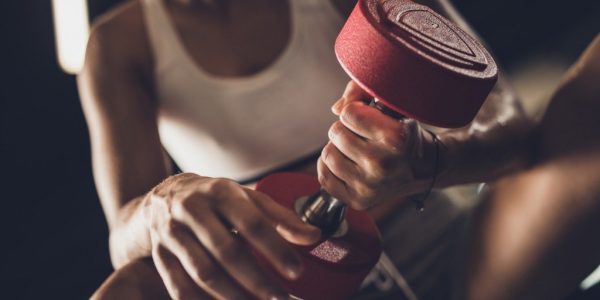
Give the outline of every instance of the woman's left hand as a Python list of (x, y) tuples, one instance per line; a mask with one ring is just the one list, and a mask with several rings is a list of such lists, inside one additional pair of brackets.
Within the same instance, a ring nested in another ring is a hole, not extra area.
[(331, 110), (341, 118), (333, 124), (328, 133), (330, 141), (324, 148), (318, 162), (319, 181), (326, 191), (358, 210), (366, 209), (382, 201), (392, 200), (426, 191), (431, 185), (436, 169), (436, 147), (433, 134), (422, 128), (415, 120), (409, 119), (396, 120), (365, 103), (369, 96), (355, 82), (349, 82), (342, 98), (335, 103)]

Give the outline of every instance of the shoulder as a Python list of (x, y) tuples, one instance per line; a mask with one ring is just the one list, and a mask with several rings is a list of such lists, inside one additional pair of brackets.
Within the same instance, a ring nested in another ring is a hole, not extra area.
[(543, 145), (551, 155), (565, 154), (567, 152), (580, 152), (590, 148), (599, 149), (600, 145), (600, 118), (597, 117), (600, 110), (600, 86), (598, 82), (600, 75), (600, 34), (596, 37), (569, 71), (552, 97), (541, 124)]
[(595, 108), (600, 109), (600, 102), (597, 96), (600, 92), (600, 86), (597, 81), (600, 77), (600, 34), (598, 34), (591, 42), (575, 63), (569, 70), (564, 77), (562, 82), (555, 94), (555, 97), (561, 97), (570, 99), (562, 102), (569, 102), (569, 106), (581, 108), (593, 106)]
[(141, 2), (137, 0), (133, 0), (124, 3), (117, 6), (95, 20), (91, 29), (86, 52), (86, 68), (113, 67), (150, 69), (152, 62), (150, 51), (148, 38), (146, 32)]
[(578, 60), (570, 70), (567, 76), (570, 81), (578, 83), (580, 88), (590, 93), (596, 94), (600, 93), (600, 87), (597, 81), (600, 76), (600, 34), (597, 34)]
[(152, 92), (153, 64), (148, 42), (145, 31), (141, 4), (136, 0), (118, 6), (96, 20), (91, 29), (86, 51), (84, 67), (77, 76), (77, 80), (81, 101), (84, 107), (84, 112), (113, 111), (136, 105), (147, 105), (146, 98), (151, 100)]

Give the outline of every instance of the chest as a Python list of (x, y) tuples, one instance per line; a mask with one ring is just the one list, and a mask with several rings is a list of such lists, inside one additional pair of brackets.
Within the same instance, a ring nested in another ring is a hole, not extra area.
[(255, 1), (234, 1), (222, 12), (206, 11), (182, 11), (174, 9), (169, 9), (177, 33), (189, 57), (201, 68), (215, 76), (226, 77), (234, 77), (254, 74), (259, 72), (267, 67), (280, 56), (285, 49), (291, 37), (294, 25), (290, 5), (287, 1), (261, 1), (261, 5), (256, 5)]

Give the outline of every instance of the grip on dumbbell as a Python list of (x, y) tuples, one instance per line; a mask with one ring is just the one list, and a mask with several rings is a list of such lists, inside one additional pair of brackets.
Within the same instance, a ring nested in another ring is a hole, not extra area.
[[(375, 98), (374, 98), (369, 101), (369, 106), (375, 108), (384, 114), (396, 120), (402, 120), (407, 118), (395, 110), (389, 108), (382, 102)], [(424, 197), (417, 197), (421, 195), (414, 196), (411, 198), (414, 204), (417, 211), (423, 212), (425, 206), (424, 201), (427, 197), (431, 190), (427, 190)], [(437, 139), (436, 142), (436, 157), (435, 168), (433, 176), (436, 177), (437, 167), (437, 160), (438, 154), (439, 149), (437, 145)]]

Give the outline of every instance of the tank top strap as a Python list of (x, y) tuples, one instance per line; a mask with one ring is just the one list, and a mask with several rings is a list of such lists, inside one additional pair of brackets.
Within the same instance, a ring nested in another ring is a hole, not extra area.
[(158, 69), (170, 63), (176, 56), (181, 54), (180, 43), (176, 29), (166, 10), (163, 0), (141, 0), (144, 14), (144, 18), (150, 43), (155, 61), (155, 68)]

